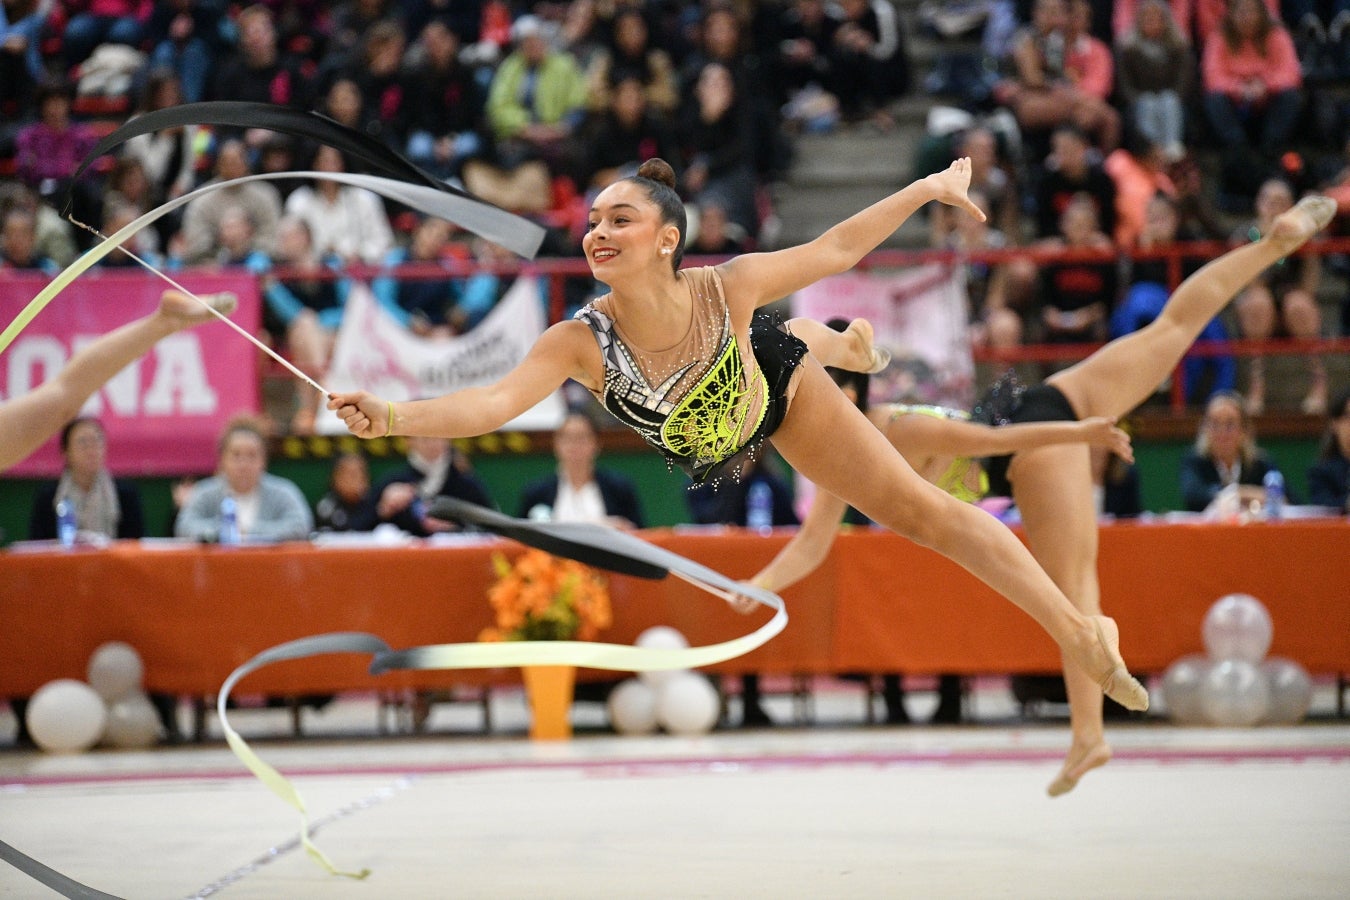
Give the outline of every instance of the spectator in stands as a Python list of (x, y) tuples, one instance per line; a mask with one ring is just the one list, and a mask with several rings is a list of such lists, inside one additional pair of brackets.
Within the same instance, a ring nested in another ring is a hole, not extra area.
[[(1012, 58), (1014, 71), (1012, 77), (996, 86), (995, 96), (999, 103), (1011, 109), (1024, 132), (1042, 133), (1070, 123), (1091, 136), (1102, 149), (1112, 149), (1119, 137), (1119, 114), (1101, 98), (1083, 89), (1076, 80), (1083, 75), (1083, 68), (1069, 69), (1070, 37), (1086, 36), (1080, 12), (1071, 21), (1069, 5), (1065, 0), (1036, 0), (1030, 25), (1020, 30), (1013, 43)], [(1088, 79), (1087, 85), (1095, 89), (1100, 88), (1100, 72)], [(1089, 58), (1100, 62), (1100, 55), (1088, 53), (1074, 59), (1079, 63)]]
[(406, 140), (408, 96), (405, 92), (401, 69), (406, 40), (401, 24), (393, 20), (382, 19), (369, 27), (361, 41), (359, 55), (340, 71), (355, 82), (361, 93), (363, 109), (367, 112), (367, 131), (397, 147)]
[(205, 541), (218, 540), (220, 536), (221, 502), (227, 495), (236, 501), (239, 533), (245, 541), (270, 542), (307, 539), (313, 529), (313, 518), (308, 502), (293, 481), (267, 473), (267, 450), (265, 433), (260, 425), (247, 418), (231, 420), (219, 440), (217, 473), (194, 485), (175, 523), (175, 535)]
[[(196, 181), (197, 146), (198, 126), (190, 125), (175, 128), (164, 129), (132, 137), (123, 146), (122, 157), (137, 160), (141, 165), (150, 184), (150, 196), (145, 204), (148, 208), (176, 198), (192, 190)], [(180, 78), (171, 69), (155, 68), (147, 76), (135, 114), (148, 113), (189, 102), (182, 92)]]
[(359, 54), (364, 40), (376, 26), (390, 23), (401, 30), (404, 25), (402, 7), (414, 5), (393, 2), (393, 0), (345, 0), (335, 6), (332, 15), (329, 40), (326, 48), (328, 55), (338, 58)]
[[(1174, 275), (1170, 259), (1157, 257), (1129, 258), (1127, 288), (1109, 323), (1112, 339), (1137, 331), (1157, 318), (1175, 285), (1198, 270), (1205, 260), (1193, 257), (1182, 260)], [(1144, 225), (1134, 249), (1151, 253), (1168, 249), (1178, 241), (1202, 240), (1205, 236), (1181, 222), (1175, 201), (1163, 194), (1158, 194), (1149, 202)], [(1233, 391), (1236, 386), (1236, 363), (1231, 355), (1189, 356), (1183, 364), (1187, 397), (1194, 402), (1219, 391)], [(1221, 317), (1215, 316), (1200, 332), (1198, 341), (1219, 342), (1228, 340), (1228, 332)]]
[[(751, 513), (750, 500), (752, 493), (767, 489), (770, 498), (771, 522), (773, 527), (801, 525), (795, 510), (791, 483), (777, 472), (775, 464), (761, 455), (747, 460), (738, 480), (715, 486), (704, 483), (690, 487), (686, 494), (692, 518), (697, 524), (720, 524), (747, 527)], [(766, 726), (776, 724), (762, 707), (759, 674), (746, 674), (741, 677), (742, 726)]]
[(427, 508), (437, 497), (450, 497), (490, 508), (496, 508), (486, 488), (476, 475), (467, 456), (454, 448), (448, 438), (408, 437), (407, 465), (388, 474), (378, 482), (374, 490), (377, 518), (380, 523), (393, 523), (406, 532), (422, 537), (441, 532), (459, 530), (459, 524), (431, 518), (427, 515)]
[[(526, 15), (516, 21), (511, 32), (516, 49), (499, 64), (491, 81), (487, 104), (487, 119), (496, 143), (494, 159), (497, 166), (509, 173), (528, 161), (542, 161), (548, 168), (549, 177), (571, 171), (574, 161), (568, 145), (585, 116), (586, 85), (584, 76), (571, 55), (550, 49), (544, 23), (536, 16)], [(551, 198), (541, 198), (545, 209)]]
[(723, 0), (715, 0), (705, 7), (699, 25), (699, 42), (682, 60), (680, 74), (682, 103), (681, 120), (687, 122), (698, 105), (698, 83), (708, 63), (719, 63), (731, 73), (737, 99), (750, 123), (750, 160), (757, 179), (769, 182), (782, 179), (792, 154), (781, 133), (778, 107), (768, 81), (772, 74), (761, 59), (734, 8)]
[[(256, 2), (239, 12), (236, 22), (239, 36), (237, 48), (219, 61), (214, 80), (212, 93), (213, 99), (247, 101), (305, 108), (310, 101), (307, 80), (299, 63), (283, 55), (278, 45), (274, 13), (266, 6)], [(266, 133), (248, 136), (250, 146), (259, 146), (266, 138)], [(233, 135), (234, 129), (225, 129), (225, 133)]]
[(1051, 152), (1044, 162), (1044, 174), (1040, 177), (1036, 197), (1036, 232), (1039, 237), (1050, 237), (1059, 232), (1060, 217), (1071, 201), (1084, 193), (1092, 198), (1102, 231), (1108, 234), (1114, 233), (1116, 222), (1116, 189), (1114, 183), (1093, 154), (1091, 145), (1085, 133), (1074, 126), (1064, 126), (1055, 130), (1051, 142)]
[(618, 179), (632, 174), (641, 161), (654, 156), (665, 159), (678, 169), (680, 161), (675, 134), (666, 122), (650, 109), (647, 92), (637, 76), (622, 76), (606, 93), (610, 103), (606, 109), (589, 117), (580, 137), (585, 149), (581, 156), (580, 185), (589, 198)]
[(1195, 80), (1195, 66), (1188, 41), (1173, 19), (1171, 9), (1163, 0), (1142, 0), (1129, 28), (1117, 42), (1116, 82), (1118, 95), (1132, 129), (1163, 149), (1164, 159), (1174, 163), (1185, 155), (1185, 108)]
[(22, 183), (12, 180), (0, 180), (0, 221), (10, 209), (18, 208), (30, 212), (36, 223), (35, 249), (38, 255), (52, 260), (57, 266), (64, 267), (76, 258), (77, 250), (71, 233), (73, 228), (51, 205), (40, 202), (35, 190)]
[(1103, 169), (1115, 184), (1116, 202), (1116, 224), (1112, 239), (1119, 247), (1126, 248), (1134, 245), (1144, 227), (1148, 206), (1153, 197), (1160, 193), (1170, 197), (1175, 196), (1178, 191), (1167, 172), (1166, 154), (1163, 145), (1156, 143), (1141, 132), (1131, 132), (1125, 144), (1113, 151), (1103, 162)]
[(147, 38), (151, 47), (149, 66), (173, 72), (182, 85), (183, 102), (193, 103), (205, 99), (216, 57), (229, 42), (234, 30), (229, 26), (224, 3), (220, 0), (170, 0), (155, 4), (147, 26)]
[(315, 506), (315, 520), (317, 531), (324, 532), (369, 531), (375, 526), (374, 499), (372, 495), (368, 463), (365, 456), (357, 452), (342, 452), (335, 458), (330, 475), (329, 489)]
[[(997, 134), (990, 128), (980, 124), (963, 131), (953, 143), (953, 158), (968, 157), (971, 162), (971, 191), (979, 192), (985, 201), (984, 209), (991, 227), (1002, 234), (1005, 239), (1013, 244), (1021, 243), (1021, 200), (1017, 181), (1012, 168), (1001, 156)], [(958, 226), (962, 217), (954, 215), (946, 206), (930, 209), (930, 225), (934, 246), (943, 246), (949, 243), (952, 231)], [(950, 163), (944, 159), (942, 167)]]
[(417, 48), (422, 56), (403, 75), (403, 90), (406, 98), (408, 135), (405, 152), (411, 160), (441, 178), (459, 177), (462, 162), (482, 152), (483, 142), (481, 135), (486, 95), (473, 71), (459, 61), (460, 39), (441, 19), (433, 19), (423, 28)]
[[(971, 341), (973, 345), (1004, 349), (1018, 346), (1022, 340), (1023, 328), (1022, 319), (1018, 311), (1010, 307), (1007, 291), (1007, 264), (965, 257), (961, 269), (967, 298)], [(963, 255), (985, 251), (1005, 250), (1010, 244), (1003, 232), (970, 216), (956, 219), (954, 229), (948, 234), (945, 248), (954, 250)], [(972, 191), (967, 194), (982, 209), (988, 208), (980, 191)]]
[[(1308, 339), (1321, 337), (1321, 313), (1317, 298), (1321, 275), (1321, 256), (1310, 254), (1281, 260), (1266, 270), (1239, 294), (1235, 302), (1239, 327), (1243, 337), (1255, 340), (1267, 340), (1278, 335)], [(1294, 205), (1293, 191), (1284, 180), (1272, 179), (1262, 184), (1256, 198), (1255, 219), (1232, 235), (1233, 242), (1256, 241), (1269, 232), (1276, 217)], [(1320, 355), (1310, 353), (1308, 357), (1309, 389), (1302, 403), (1302, 411), (1318, 416), (1326, 411), (1328, 378)], [(1247, 413), (1258, 416), (1265, 408), (1266, 390), (1264, 359), (1259, 355), (1251, 358), (1247, 396)]]
[(1306, 471), (1311, 504), (1335, 509), (1350, 515), (1350, 390), (1343, 390), (1336, 397), (1330, 408), (1327, 428), (1319, 447), (1317, 461)]
[(40, 484), (34, 493), (28, 537), (34, 540), (53, 540), (58, 538), (56, 506), (63, 501), (70, 501), (73, 507), (78, 530), (107, 539), (135, 539), (146, 535), (139, 492), (134, 481), (113, 478), (107, 467), (107, 436), (102, 424), (93, 417), (81, 417), (70, 421), (60, 432), (60, 448), (64, 462), (60, 480)]
[[(1231, 12), (1232, 0), (1194, 0), (1195, 12), (1194, 13), (1196, 45), (1202, 48), (1214, 33), (1222, 28), (1226, 17)], [(1264, 6), (1270, 20), (1281, 21), (1281, 0), (1264, 0)]]
[(1220, 393), (1212, 397), (1207, 404), (1194, 447), (1182, 460), (1179, 480), (1186, 510), (1197, 512), (1205, 511), (1224, 488), (1236, 484), (1239, 500), (1244, 504), (1263, 501), (1264, 497), (1263, 481), (1266, 474), (1276, 468), (1264, 452), (1256, 446), (1252, 425), (1241, 396), (1235, 393)]
[(251, 218), (242, 206), (234, 205), (222, 210), (217, 225), (214, 241), (215, 254), (210, 261), (220, 268), (244, 268), (256, 273), (265, 268), (268, 255), (257, 248), (256, 235)]
[(1086, 126), (1095, 135), (1097, 147), (1107, 154), (1119, 144), (1121, 129), (1119, 113), (1109, 102), (1114, 90), (1114, 61), (1111, 49), (1107, 44), (1092, 34), (1092, 5), (1086, 0), (1069, 0), (1069, 10), (1064, 34), (1065, 48), (1064, 68), (1067, 79), (1092, 112)]
[[(141, 264), (131, 254), (152, 266), (162, 268), (166, 262), (158, 249), (157, 237), (153, 229), (141, 229), (96, 264), (101, 268), (141, 269)], [(104, 235), (111, 235), (132, 222), (144, 212), (143, 207), (110, 197), (105, 198), (101, 230)]]
[[(1117, 292), (1117, 260), (1114, 256), (1105, 260), (1053, 261), (1041, 267), (1041, 322), (1045, 341), (1052, 343), (1098, 342), (1105, 339), (1107, 322), (1115, 303)], [(1041, 247), (1066, 251), (1111, 251), (1114, 245), (1099, 227), (1095, 203), (1089, 196), (1073, 198), (1061, 216), (1060, 236), (1041, 242)]]
[(730, 70), (719, 63), (709, 63), (701, 71), (694, 90), (695, 101), (683, 118), (679, 132), (682, 156), (687, 165), (680, 182), (684, 190), (697, 203), (715, 201), (727, 211), (729, 219), (751, 235), (758, 235), (759, 220), (756, 198), (753, 119), (746, 103), (742, 102)]
[(74, 204), (73, 214), (84, 222), (92, 222), (97, 215), (98, 190), (89, 179), (71, 185), (70, 178), (97, 142), (97, 137), (85, 124), (73, 121), (70, 114), (74, 91), (65, 81), (46, 81), (37, 92), (38, 120), (21, 128), (15, 136), (15, 174), (19, 180), (33, 188), (43, 197), (52, 197), (71, 187)]
[(840, 21), (835, 31), (831, 55), (831, 68), (835, 76), (834, 87), (841, 105), (841, 113), (847, 121), (868, 118), (879, 127), (890, 130), (895, 124), (887, 107), (890, 102), (908, 91), (910, 77), (908, 60), (895, 6), (886, 0), (843, 0), (838, 5)]
[(679, 103), (678, 82), (673, 64), (667, 52), (651, 45), (647, 19), (642, 8), (629, 6), (619, 9), (614, 16), (611, 44), (603, 53), (597, 54), (586, 71), (588, 107), (591, 111), (599, 113), (612, 108), (612, 93), (621, 81), (634, 77), (642, 87), (648, 109), (657, 116), (670, 121), (675, 117)]
[[(309, 227), (315, 251), (320, 257), (335, 256), (348, 265), (361, 264), (373, 265), (382, 261), (394, 244), (393, 233), (380, 196), (366, 189), (329, 180), (316, 180), (313, 185), (297, 188), (285, 202), (285, 213), (303, 219)], [(322, 145), (317, 148), (310, 168), (315, 171), (341, 173), (347, 170), (344, 154), (332, 146)]]
[(611, 30), (600, 19), (595, 0), (572, 0), (563, 12), (563, 18), (558, 30), (558, 47), (573, 57), (582, 71), (586, 72), (597, 58), (608, 51), (609, 40), (606, 34)]
[(324, 94), (318, 110), (346, 127), (372, 136), (379, 132), (380, 126), (373, 113), (367, 109), (362, 92), (356, 80), (345, 74), (338, 74), (333, 80)]
[(394, 248), (385, 258), (385, 272), (371, 282), (372, 291), (384, 309), (406, 327), (421, 336), (444, 337), (463, 333), (479, 323), (491, 310), (503, 290), (503, 277), (489, 270), (479, 271), (467, 276), (440, 275), (428, 277), (428, 268), (444, 268), (448, 262), (468, 260), (471, 256), (451, 241), (452, 226), (442, 218), (426, 217), (419, 222), (407, 247)]
[(52, 260), (38, 253), (36, 244), (37, 219), (34, 213), (21, 207), (10, 207), (0, 220), (0, 270), (11, 270), (40, 272), (48, 276), (54, 276), (61, 270)]
[[(182, 233), (182, 256), (185, 263), (190, 265), (209, 259), (216, 251), (215, 241), (220, 229), (220, 221), (225, 210), (232, 207), (242, 207), (249, 217), (254, 233), (254, 249), (269, 253), (274, 241), (276, 224), (282, 212), (280, 197), (277, 189), (267, 182), (250, 182), (222, 187), (192, 200), (186, 205)], [(214, 176), (207, 184), (231, 181), (251, 174), (244, 143), (236, 139), (223, 141), (218, 150)]]
[[(1123, 44), (1141, 23), (1139, 15), (1141, 9), (1154, 0), (1116, 0), (1112, 3), (1111, 30), (1113, 41), (1118, 48)], [(1168, 17), (1184, 42), (1191, 43), (1192, 29), (1194, 16), (1192, 0), (1162, 0), (1167, 8)]]
[(595, 423), (583, 412), (571, 412), (553, 434), (553, 451), (559, 466), (554, 474), (527, 485), (522, 491), (518, 517), (559, 522), (596, 522), (623, 529), (640, 528), (645, 525), (640, 502), (633, 482), (622, 474), (596, 466), (601, 449)]
[(138, 48), (144, 38), (146, 25), (151, 11), (151, 4), (136, 0), (100, 0), (93, 2), (86, 0), (60, 0), (59, 5), (67, 18), (61, 37), (61, 52), (66, 70), (70, 70), (87, 59), (98, 45), (108, 43)]
[(0, 3), (0, 118), (9, 121), (20, 121), (28, 116), (35, 88), (47, 76), (41, 53), (41, 35), (47, 12), (40, 3)]
[[(125, 156), (117, 159), (106, 179), (102, 205), (106, 208), (110, 204), (131, 204), (146, 209), (154, 200), (151, 194), (151, 185), (146, 175), (143, 165), (134, 157)], [(152, 232), (151, 239), (156, 236)]]
[(752, 242), (744, 230), (730, 221), (724, 208), (715, 200), (707, 200), (695, 207), (697, 215), (690, 217), (692, 237), (689, 241), (687, 251), (689, 255), (706, 255), (713, 256), (732, 255), (746, 251)]
[(1291, 140), (1303, 102), (1301, 69), (1290, 35), (1260, 0), (1232, 0), (1219, 28), (1204, 43), (1202, 66), (1205, 111), (1220, 149), (1224, 179), (1222, 192), (1242, 199), (1254, 196), (1262, 181), (1276, 171), (1281, 156), (1289, 151)]
[(834, 94), (839, 77), (833, 68), (832, 52), (840, 22), (823, 0), (792, 0), (780, 25), (780, 42), (771, 60), (772, 84), (777, 93), (776, 101), (780, 106), (807, 89), (831, 97), (837, 110), (838, 102)]
[[(260, 275), (260, 285), (265, 303), (263, 322), (265, 329), (275, 336), (282, 336), (290, 358), (300, 369), (316, 379), (322, 379), (327, 370), (351, 285), (350, 279), (341, 276), (340, 261), (333, 257), (323, 258), (314, 247), (309, 226), (304, 218), (287, 214), (278, 223), (276, 249), (271, 260), (252, 260), (252, 266)], [(290, 427), (292, 433), (307, 434), (313, 431), (315, 410), (312, 388), (298, 379), (294, 381), (295, 395), (294, 412)]]

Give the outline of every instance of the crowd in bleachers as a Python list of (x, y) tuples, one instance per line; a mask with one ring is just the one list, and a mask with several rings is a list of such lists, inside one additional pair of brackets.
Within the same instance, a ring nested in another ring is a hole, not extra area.
[[(898, 100), (920, 93), (959, 112), (954, 124), (935, 126), (913, 169), (925, 175), (959, 153), (973, 157), (975, 190), (992, 216), (984, 229), (940, 209), (931, 218), (935, 245), (975, 250), (1030, 245), (1046, 248), (1157, 249), (1186, 238), (1251, 239), (1273, 213), (1257, 198), (1320, 189), (1336, 194), (1350, 213), (1350, 0), (1033, 0), (900, 4), (887, 0), (580, 0), (530, 3), (501, 0), (264, 0), (249, 6), (180, 0), (5, 0), (0, 18), (0, 267), (53, 271), (92, 240), (49, 208), (100, 135), (132, 115), (199, 100), (245, 100), (312, 109), (383, 141), (431, 172), (551, 227), (545, 254), (576, 255), (589, 197), (651, 155), (672, 161), (692, 215), (691, 249), (729, 254), (771, 242), (772, 185), (788, 175), (794, 135), (845, 128), (893, 129)], [(264, 278), (267, 330), (320, 373), (342, 305), (344, 268), (377, 269), (492, 253), (463, 233), (430, 234), (410, 212), (356, 187), (299, 179), (252, 183), (205, 195), (138, 236), (132, 250), (161, 266), (243, 266)], [(266, 171), (351, 169), (343, 154), (259, 129), (189, 126), (136, 137), (73, 186), (74, 217), (106, 231), (207, 181)], [(1161, 277), (1144, 263), (1123, 269), (1090, 261), (1048, 266), (1017, 262), (970, 268), (974, 335), (995, 347), (1030, 341), (1094, 341), (1141, 323)], [(1285, 274), (1240, 301), (1233, 323), (1245, 337), (1314, 336), (1336, 330), (1320, 318), (1318, 273)], [(492, 301), (446, 279), (443, 296), (427, 288), (381, 291), (380, 300), (410, 326), (445, 334), (469, 328)], [(1317, 360), (1309, 364), (1308, 413), (1326, 408), (1326, 374)], [(918, 72), (904, 13), (913, 13), (933, 58)], [(1264, 402), (1260, 371), (1249, 386), (1253, 411)], [(1201, 179), (1201, 156), (1216, 160), (1214, 184)], [(1350, 302), (1344, 302), (1339, 331), (1350, 335)], [(294, 271), (330, 270), (327, 279), (292, 277)], [(1235, 236), (1224, 215), (1251, 220)], [(135, 264), (115, 254), (105, 264)]]

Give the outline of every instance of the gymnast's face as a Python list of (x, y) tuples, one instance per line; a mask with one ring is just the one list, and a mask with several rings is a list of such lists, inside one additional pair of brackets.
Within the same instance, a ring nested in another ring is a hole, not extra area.
[(626, 180), (612, 184), (599, 194), (589, 213), (587, 231), (581, 244), (594, 276), (603, 283), (612, 284), (615, 278), (643, 271), (655, 264), (663, 266), (666, 272), (670, 272), (668, 248), (672, 253), (678, 241), (678, 229), (673, 225), (662, 225), (659, 210), (638, 184)]

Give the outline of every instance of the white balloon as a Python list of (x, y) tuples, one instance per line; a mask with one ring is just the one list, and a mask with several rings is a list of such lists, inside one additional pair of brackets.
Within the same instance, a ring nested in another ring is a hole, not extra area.
[[(677, 630), (669, 626), (660, 625), (651, 627), (642, 632), (635, 641), (635, 646), (653, 649), (686, 649), (689, 645), (687, 639)], [(687, 669), (670, 669), (640, 672), (639, 677), (655, 690), (659, 690), (674, 674), (690, 671)]]
[(1259, 600), (1247, 594), (1235, 593), (1223, 597), (1214, 603), (1205, 616), (1202, 631), (1206, 651), (1212, 660), (1237, 659), (1260, 664), (1269, 649), (1273, 635), (1273, 626), (1269, 613)]
[(1244, 660), (1229, 659), (1213, 664), (1201, 687), (1200, 698), (1205, 720), (1211, 724), (1222, 726), (1250, 726), (1259, 723), (1267, 713), (1270, 696), (1266, 679), (1257, 666)]
[(656, 691), (640, 678), (629, 678), (617, 685), (611, 692), (606, 702), (611, 724), (618, 733), (627, 735), (651, 733), (657, 729)]
[(124, 749), (138, 749), (152, 746), (157, 743), (160, 731), (160, 721), (156, 710), (147, 696), (139, 692), (134, 692), (120, 698), (109, 705), (107, 723), (102, 743), (108, 746)]
[(721, 705), (717, 691), (704, 675), (690, 671), (677, 672), (659, 688), (656, 700), (656, 714), (658, 723), (669, 733), (679, 735), (695, 735), (704, 734), (711, 730), (720, 717)]
[(1173, 662), (1164, 673), (1162, 684), (1162, 697), (1169, 719), (1178, 724), (1198, 724), (1204, 721), (1201, 699), (1201, 688), (1212, 664), (1208, 658), (1201, 654), (1190, 654)]
[(50, 752), (82, 752), (97, 743), (106, 726), (107, 711), (103, 700), (95, 690), (83, 682), (73, 679), (58, 679), (43, 685), (32, 697), (26, 710), (26, 722), (29, 733), (38, 746)]
[(1296, 724), (1304, 719), (1311, 704), (1313, 688), (1311, 678), (1305, 669), (1295, 661), (1280, 657), (1272, 657), (1264, 662), (1261, 667), (1270, 691), (1270, 702), (1265, 721), (1274, 724)]
[(142, 661), (136, 650), (129, 644), (119, 641), (112, 641), (101, 644), (90, 657), (87, 674), (89, 684), (106, 702), (111, 703), (126, 695), (141, 690), (144, 671)]

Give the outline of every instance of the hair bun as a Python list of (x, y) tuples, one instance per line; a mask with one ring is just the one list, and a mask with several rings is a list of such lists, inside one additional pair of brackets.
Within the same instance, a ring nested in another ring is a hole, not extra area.
[(664, 185), (674, 190), (676, 183), (674, 170), (665, 160), (658, 158), (651, 158), (642, 163), (638, 168), (637, 175)]

